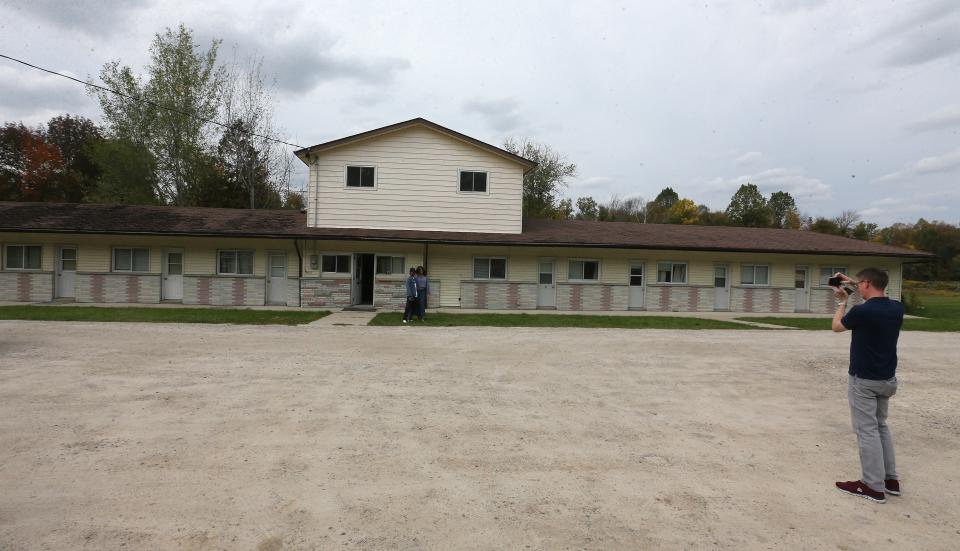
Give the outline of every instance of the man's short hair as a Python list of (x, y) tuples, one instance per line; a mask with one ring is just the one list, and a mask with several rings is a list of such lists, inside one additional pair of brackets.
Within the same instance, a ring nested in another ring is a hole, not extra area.
[(886, 272), (877, 268), (869, 267), (857, 272), (856, 277), (860, 280), (870, 281), (871, 286), (884, 291), (889, 281), (889, 278)]

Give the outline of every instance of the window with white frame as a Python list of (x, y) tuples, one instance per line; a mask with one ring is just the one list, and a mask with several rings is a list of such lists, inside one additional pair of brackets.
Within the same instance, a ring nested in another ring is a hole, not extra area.
[(741, 285), (769, 285), (769, 265), (743, 264), (741, 266)]
[(250, 250), (220, 250), (218, 253), (218, 275), (253, 275), (254, 255), (254, 251)]
[(351, 255), (334, 255), (324, 254), (321, 259), (321, 269), (323, 272), (336, 273), (350, 273), (351, 259)]
[(687, 264), (675, 262), (658, 262), (657, 267), (657, 283), (672, 283), (677, 284), (686, 283), (687, 279)]
[(404, 272), (405, 258), (401, 256), (376, 256), (376, 274), (403, 274)]
[(372, 166), (347, 166), (346, 171), (346, 186), (354, 188), (374, 188), (376, 181), (376, 168)]
[(821, 266), (820, 271), (819, 284), (822, 286), (828, 286), (828, 279), (834, 276), (834, 274), (840, 272), (847, 276), (848, 268), (843, 266)]
[(41, 270), (41, 255), (42, 247), (39, 245), (6, 245), (4, 268), (8, 270)]
[(117, 247), (113, 249), (113, 271), (118, 272), (149, 272), (149, 248), (125, 247)]
[(462, 170), (460, 173), (460, 181), (459, 188), (461, 192), (467, 192), (486, 193), (487, 189), (487, 172), (477, 171), (470, 171)]
[(486, 257), (474, 257), (473, 276), (474, 279), (506, 279), (506, 258)]
[(568, 280), (573, 281), (597, 281), (599, 278), (599, 261), (595, 260), (569, 260)]

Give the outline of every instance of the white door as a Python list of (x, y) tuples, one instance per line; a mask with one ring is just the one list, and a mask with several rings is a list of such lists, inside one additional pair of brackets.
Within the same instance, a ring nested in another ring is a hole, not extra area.
[(267, 290), (267, 303), (276, 305), (286, 304), (287, 264), (286, 254), (282, 253), (269, 253), (268, 260), (266, 280)]
[(57, 298), (75, 298), (76, 274), (76, 267), (77, 251), (76, 247), (60, 247), (57, 260), (56, 281)]
[(362, 293), (362, 278), (360, 257), (359, 253), (352, 255), (352, 272), (353, 276), (352, 279), (353, 283), (351, 289), (351, 304), (354, 305), (360, 304)]
[(808, 312), (810, 308), (809, 303), (810, 299), (809, 270), (807, 266), (798, 266), (795, 271), (795, 310), (798, 312)]
[(538, 308), (556, 308), (555, 272), (555, 264), (553, 259), (539, 259), (539, 266)]
[(715, 310), (729, 310), (730, 298), (730, 284), (728, 270), (728, 266), (724, 265), (716, 265), (714, 268), (714, 282), (715, 304)]
[(183, 296), (183, 253), (182, 249), (171, 249), (164, 252), (162, 294), (163, 300), (182, 300)]
[(629, 287), (629, 309), (641, 309), (645, 308), (645, 293), (644, 266), (644, 262), (631, 262), (630, 266)]

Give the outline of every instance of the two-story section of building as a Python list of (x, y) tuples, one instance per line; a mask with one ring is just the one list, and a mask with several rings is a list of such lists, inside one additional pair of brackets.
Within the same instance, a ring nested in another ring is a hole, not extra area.
[(323, 308), (402, 309), (405, 300), (404, 279), (409, 267), (424, 266), (431, 281), (430, 307), (495, 310), (829, 312), (834, 308), (827, 278), (837, 271), (851, 274), (866, 266), (880, 267), (890, 274), (889, 295), (900, 298), (904, 262), (928, 261), (928, 253), (811, 232), (791, 230), (523, 219), (523, 175), (537, 166), (529, 160), (424, 119), (418, 118), (299, 150), (295, 155), (310, 168), (306, 211), (32, 203), (0, 203), (0, 301), (36, 302), (151, 303), (165, 302), (228, 306), (277, 305)]

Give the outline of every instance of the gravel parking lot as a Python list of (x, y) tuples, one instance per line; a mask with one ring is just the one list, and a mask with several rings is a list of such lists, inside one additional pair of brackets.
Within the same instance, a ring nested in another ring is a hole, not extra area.
[(890, 407), (905, 495), (880, 505), (837, 492), (833, 481), (859, 478), (859, 465), (846, 402), (846, 358), (849, 335), (799, 331), (708, 331), (389, 327), (277, 327), (0, 321), (0, 549), (641, 549), (648, 548), (955, 549), (960, 533), (959, 334), (906, 333), (901, 336), (900, 391)]

